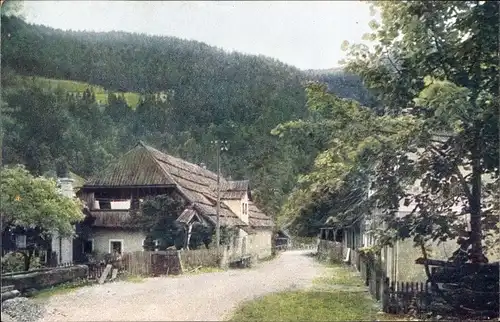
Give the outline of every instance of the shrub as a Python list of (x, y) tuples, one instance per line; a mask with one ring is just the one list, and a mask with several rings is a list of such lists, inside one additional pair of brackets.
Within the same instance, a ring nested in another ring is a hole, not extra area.
[[(1, 260), (2, 270), (2, 274), (5, 273), (16, 272), (20, 272), (24, 271), (24, 262), (25, 258), (23, 254), (19, 252), (11, 252), (3, 256)], [(30, 269), (37, 269), (41, 267), (40, 259), (34, 255), (31, 259)]]

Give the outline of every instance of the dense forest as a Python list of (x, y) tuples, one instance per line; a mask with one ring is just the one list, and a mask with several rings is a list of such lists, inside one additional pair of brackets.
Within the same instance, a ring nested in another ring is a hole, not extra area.
[[(344, 97), (355, 98), (369, 105), (371, 101), (359, 78), (339, 72), (304, 72), (271, 58), (226, 52), (199, 42), (169, 37), (150, 36), (119, 32), (100, 33), (65, 31), (27, 23), (18, 17), (2, 15), (2, 160), (4, 164), (23, 163), (36, 174), (54, 174), (62, 166), (83, 177), (94, 175), (109, 162), (132, 147), (140, 139), (164, 151), (196, 163), (205, 163), (211, 169), (215, 168), (215, 151), (210, 142), (216, 138), (229, 141), (229, 150), (222, 156), (222, 172), (235, 179), (246, 178), (251, 179), (257, 200), (269, 214), (275, 215), (295, 184), (298, 175), (309, 170), (316, 155), (323, 145), (305, 136), (301, 144), (289, 144), (270, 133), (278, 124), (297, 119), (308, 118), (304, 85), (309, 79), (327, 82), (330, 91)], [(79, 81), (91, 84), (88, 88), (76, 93), (61, 87), (49, 88), (36, 80), (40, 77), (59, 80)], [(137, 93), (142, 97), (137, 106), (129, 106), (122, 92)], [(104, 104), (97, 99), (92, 86), (106, 89), (108, 94)]]

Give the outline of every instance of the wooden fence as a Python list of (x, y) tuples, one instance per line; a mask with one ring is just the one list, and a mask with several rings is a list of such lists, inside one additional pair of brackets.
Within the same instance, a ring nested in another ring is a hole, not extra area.
[(179, 251), (175, 250), (159, 251), (141, 251), (126, 253), (122, 256), (122, 260), (123, 270), (132, 275), (150, 276), (154, 276), (174, 274), (182, 274), (184, 269), (194, 268), (199, 266), (208, 267), (218, 267), (218, 261), (217, 253), (215, 249), (201, 249), (199, 250), (183, 250)]
[(431, 304), (431, 289), (429, 283), (417, 282), (390, 282), (387, 277), (385, 287), (384, 300), (385, 304), (384, 311), (388, 313), (401, 314), (407, 314), (410, 310), (414, 310), (416, 312), (426, 312)]
[(379, 257), (361, 253), (352, 249), (348, 250), (342, 247), (342, 243), (324, 240), (320, 240), (318, 247), (318, 254), (319, 258), (332, 262), (345, 263), (360, 274), (360, 277), (364, 282), (373, 298), (381, 302), (383, 311), (387, 313), (398, 314), (405, 314), (412, 310), (420, 313), (428, 311), (431, 302), (431, 291), (429, 283), (411, 282), (397, 282), (391, 281), (381, 267)]
[(200, 249), (198, 250), (184, 250), (180, 251), (180, 257), (184, 268), (195, 268), (200, 266), (207, 267), (218, 267), (218, 258), (216, 249)]
[(362, 254), (355, 250), (351, 250), (350, 265), (359, 272), (373, 298), (381, 302), (383, 311), (387, 313), (400, 314), (407, 314), (411, 309), (419, 313), (426, 312), (429, 307), (431, 294), (429, 284), (425, 283), (408, 281), (392, 281), (387, 276), (385, 271), (381, 268), (380, 257), (367, 254)]
[(104, 271), (106, 266), (106, 264), (102, 263), (97, 263), (95, 264), (87, 264), (88, 270), (87, 279), (92, 281), (96, 281), (100, 278)]
[(148, 251), (138, 251), (136, 252), (132, 252), (123, 254), (122, 258), (123, 270), (127, 272), (128, 274), (133, 275), (148, 276), (152, 275), (151, 254), (154, 252)]

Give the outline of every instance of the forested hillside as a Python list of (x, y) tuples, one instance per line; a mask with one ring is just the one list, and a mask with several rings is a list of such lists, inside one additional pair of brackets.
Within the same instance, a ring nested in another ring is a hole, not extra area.
[[(315, 76), (270, 58), (226, 52), (199, 42), (168, 37), (150, 36), (118, 32), (103, 33), (63, 31), (25, 23), (22, 19), (2, 16), (2, 163), (23, 163), (38, 174), (53, 172), (67, 164), (71, 171), (85, 177), (95, 174), (108, 162), (128, 149), (140, 139), (164, 151), (197, 163), (205, 163), (214, 170), (215, 150), (210, 141), (216, 139), (229, 140), (229, 151), (223, 155), (222, 171), (235, 179), (245, 177), (251, 179), (259, 201), (270, 214), (275, 214), (295, 183), (298, 174), (309, 170), (320, 146), (304, 137), (303, 144), (286, 144), (270, 133), (277, 124), (307, 117), (304, 83), (309, 80), (327, 81), (331, 92), (363, 101), (366, 97), (359, 80), (341, 73)], [(49, 86), (38, 77), (88, 83), (90, 87), (77, 93), (63, 86)], [(142, 98), (135, 108), (123, 93), (138, 93)]]

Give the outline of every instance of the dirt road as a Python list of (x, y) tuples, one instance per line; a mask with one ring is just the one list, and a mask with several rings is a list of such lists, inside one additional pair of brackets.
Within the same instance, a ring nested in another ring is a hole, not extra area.
[(324, 268), (309, 256), (310, 251), (292, 251), (283, 253), (275, 260), (260, 264), (256, 268), (241, 270), (231, 270), (223, 272), (175, 277), (149, 278), (142, 283), (120, 282), (85, 287), (70, 293), (52, 296), (46, 303), (47, 314), (42, 321), (219, 321), (229, 317), (234, 309), (242, 302), (273, 292), (308, 287), (314, 278), (322, 274)]

